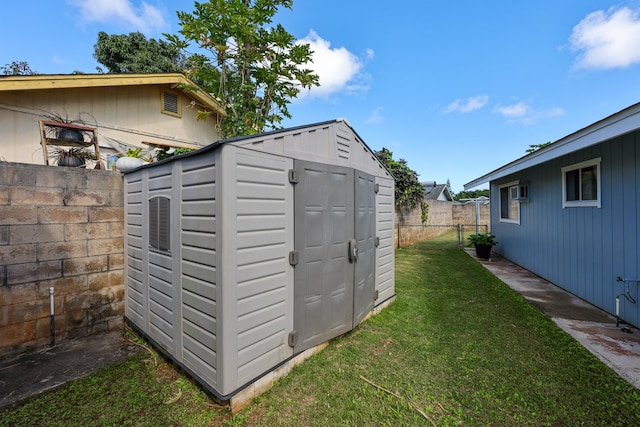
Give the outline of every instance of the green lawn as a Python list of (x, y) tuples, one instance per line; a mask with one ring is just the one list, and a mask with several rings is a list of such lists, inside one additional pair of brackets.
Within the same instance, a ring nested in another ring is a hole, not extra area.
[(621, 379), (543, 315), (444, 237), (396, 251), (396, 301), (380, 314), (363, 323), (355, 330), (332, 342), (326, 349), (296, 368), (272, 388), (235, 416), (214, 404), (203, 391), (158, 358), (146, 352), (123, 364), (105, 370), (13, 409), (0, 411), (0, 426), (94, 425), (207, 426), (277, 426), (306, 425), (321, 426), (476, 425), (625, 426), (640, 425), (640, 392)]

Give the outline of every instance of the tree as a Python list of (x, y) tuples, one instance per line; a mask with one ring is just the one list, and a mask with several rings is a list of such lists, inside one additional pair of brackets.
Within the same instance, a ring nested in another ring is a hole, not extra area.
[(396, 206), (406, 205), (412, 208), (414, 208), (424, 201), (424, 187), (420, 184), (417, 173), (409, 167), (405, 159), (393, 160), (393, 153), (384, 147), (381, 151), (376, 151), (375, 154), (378, 158), (395, 178), (395, 202)]
[(457, 201), (461, 201), (464, 199), (474, 199), (482, 196), (486, 197), (490, 197), (490, 192), (487, 188), (482, 190), (478, 190), (462, 191), (454, 195), (454, 200)]
[(14, 61), (9, 64), (4, 64), (6, 65), (0, 68), (0, 72), (4, 75), (37, 75), (38, 73), (32, 70), (29, 65), (27, 61)]
[(533, 144), (529, 145), (529, 147), (526, 151), (527, 153), (531, 153), (536, 151), (549, 145), (553, 143), (550, 141), (547, 142), (539, 144)]
[(294, 37), (279, 24), (272, 26), (273, 18), (280, 6), (292, 9), (293, 0), (210, 0), (206, 2), (196, 2), (194, 13), (177, 12), (181, 27), (180, 35), (165, 35), (177, 48), (186, 49), (194, 42), (204, 53), (190, 54), (189, 61), (193, 68), (191, 78), (219, 97), (227, 111), (227, 115), (221, 119), (220, 130), (222, 137), (228, 137), (259, 133), (268, 128), (278, 128), (284, 118), (291, 118), (287, 105), (299, 94), (301, 88), (310, 88), (319, 84), (318, 76), (304, 66), (310, 62), (312, 53), (308, 44), (296, 43)]
[[(94, 46), (94, 57), (100, 64), (104, 65), (109, 73), (147, 73), (182, 72), (186, 64), (186, 58), (179, 48), (172, 44), (162, 40), (148, 39), (141, 33), (133, 32), (128, 35), (110, 35), (101, 31), (98, 35), (97, 42)], [(102, 68), (98, 67), (98, 71), (103, 72)]]

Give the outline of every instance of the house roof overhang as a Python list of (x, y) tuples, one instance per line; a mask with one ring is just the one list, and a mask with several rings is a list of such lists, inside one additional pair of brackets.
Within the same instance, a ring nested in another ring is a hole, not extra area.
[(464, 185), (464, 189), (467, 190), (492, 181), (560, 157), (565, 155), (625, 134), (640, 129), (640, 103), (637, 103), (558, 140), (543, 148), (511, 162)]
[(225, 115), (225, 110), (219, 102), (197, 85), (180, 73), (158, 73), (156, 74), (87, 74), (53, 75), (5, 76), (0, 76), (0, 92), (7, 91), (22, 91), (35, 90), (104, 87), (151, 85), (169, 85), (174, 89), (182, 92), (206, 108), (221, 115)]

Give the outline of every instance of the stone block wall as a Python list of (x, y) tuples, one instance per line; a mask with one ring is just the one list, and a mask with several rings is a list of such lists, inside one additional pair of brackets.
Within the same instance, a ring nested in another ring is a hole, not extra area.
[[(405, 206), (396, 207), (396, 214), (395, 246), (400, 247), (412, 244), (419, 241), (439, 236), (449, 231), (456, 229), (459, 224), (464, 225), (464, 230), (472, 230), (471, 226), (475, 224), (475, 204), (459, 204), (447, 201), (427, 200), (428, 214), (426, 223), (422, 224), (421, 207), (411, 209)], [(480, 224), (489, 227), (489, 204), (480, 205)]]
[[(476, 215), (475, 204), (453, 204), (453, 219), (456, 224), (461, 224), (466, 226), (475, 225)], [(488, 227), (490, 226), (490, 204), (479, 204), (479, 224)]]
[(0, 162), (0, 357), (11, 355), (46, 346), (50, 343), (50, 311), (49, 288), (54, 287), (55, 335), (56, 342), (122, 327), (124, 308), (124, 234), (123, 179), (119, 172)]

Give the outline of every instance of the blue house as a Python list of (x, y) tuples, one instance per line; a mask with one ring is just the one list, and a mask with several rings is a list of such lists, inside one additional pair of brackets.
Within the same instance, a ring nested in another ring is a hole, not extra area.
[(640, 254), (640, 102), (563, 138), (541, 149), (505, 165), (466, 184), (464, 189), (470, 189), (485, 183), (490, 183), (491, 212), (491, 231), (500, 243), (493, 250), (506, 258), (613, 315), (616, 315), (616, 296), (619, 302), (619, 319), (640, 328), (640, 297), (639, 293), (640, 269), (638, 264)]

